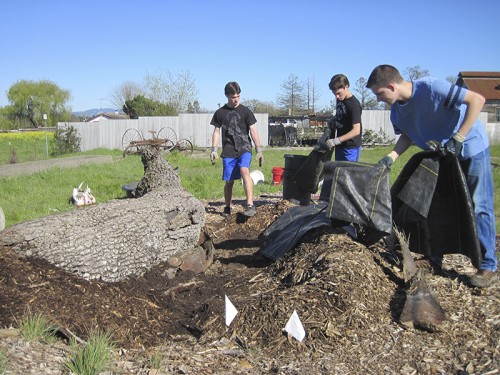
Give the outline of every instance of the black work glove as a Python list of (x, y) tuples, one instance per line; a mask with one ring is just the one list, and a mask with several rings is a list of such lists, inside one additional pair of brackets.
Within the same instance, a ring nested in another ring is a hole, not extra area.
[(459, 133), (455, 133), (449, 140), (445, 145), (446, 152), (452, 154), (457, 157), (459, 157), (461, 153), (463, 146), (464, 137), (460, 134)]
[(394, 161), (392, 157), (388, 155), (386, 156), (380, 160), (379, 161), (378, 163), (383, 165), (387, 167), (389, 170), (392, 165)]

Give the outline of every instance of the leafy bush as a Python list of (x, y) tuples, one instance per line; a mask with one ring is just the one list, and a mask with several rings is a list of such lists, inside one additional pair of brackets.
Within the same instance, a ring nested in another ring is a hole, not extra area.
[(362, 144), (365, 146), (383, 146), (390, 145), (392, 142), (391, 138), (385, 134), (381, 127), (377, 133), (373, 130), (367, 129), (369, 130), (363, 130), (362, 139)]
[(77, 130), (72, 126), (63, 128), (63, 127), (57, 129), (51, 142), (51, 156), (55, 156), (67, 154), (72, 153), (80, 152), (81, 137), (78, 134)]

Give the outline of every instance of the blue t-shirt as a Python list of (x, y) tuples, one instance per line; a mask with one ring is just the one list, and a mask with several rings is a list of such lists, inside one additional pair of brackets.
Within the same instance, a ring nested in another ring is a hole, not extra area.
[[(404, 133), (419, 147), (423, 149), (429, 149), (425, 142), (436, 140), (443, 145), (457, 132), (463, 121), (467, 107), (463, 102), (467, 89), (452, 84), (446, 81), (430, 77), (424, 77), (413, 82), (412, 95), (408, 101), (402, 104), (396, 101), (391, 107), (391, 120), (396, 134)], [(468, 158), (484, 150), (489, 147), (489, 143), (485, 128), (478, 118), (467, 135), (463, 144), (462, 157)]]

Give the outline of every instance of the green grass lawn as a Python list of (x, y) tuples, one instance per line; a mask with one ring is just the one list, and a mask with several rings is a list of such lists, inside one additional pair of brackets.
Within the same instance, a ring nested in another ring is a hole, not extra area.
[[(112, 163), (87, 165), (76, 168), (56, 168), (26, 176), (14, 177), (0, 177), (0, 204), (5, 214), (7, 227), (17, 223), (42, 217), (50, 214), (76, 209), (69, 202), (73, 188), (84, 182), (88, 184), (99, 203), (127, 196), (121, 187), (128, 183), (141, 180), (143, 173), (143, 167), (139, 156), (128, 156), (123, 159), (121, 150), (111, 150), (100, 149), (82, 153), (78, 155), (114, 155)], [(220, 158), (214, 166), (210, 163), (208, 150), (197, 150), (190, 158), (175, 153), (169, 154), (165, 157), (178, 171), (183, 187), (199, 199), (219, 199), (223, 197), (222, 165)], [(284, 167), (286, 155), (309, 155), (311, 148), (297, 148), (277, 149), (267, 148), (264, 152), (264, 165), (260, 169), (264, 175), (265, 182), (254, 187), (254, 196), (282, 192), (283, 187), (272, 185), (272, 167)], [(500, 215), (500, 169), (494, 165), (500, 164), (500, 146), (491, 146), (495, 192), (495, 208), (497, 219)], [(362, 151), (360, 162), (375, 163), (390, 151), (393, 147), (380, 147), (378, 148), (367, 148)], [(395, 180), (408, 159), (420, 149), (413, 147), (400, 157), (391, 170), (391, 181)], [(237, 181), (234, 190), (234, 197), (244, 197), (243, 185)]]

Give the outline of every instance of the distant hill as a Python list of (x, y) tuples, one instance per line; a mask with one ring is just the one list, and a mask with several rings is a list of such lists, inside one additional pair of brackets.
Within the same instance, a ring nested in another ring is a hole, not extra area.
[(116, 111), (119, 113), (123, 113), (122, 109), (118, 110), (117, 110), (113, 108), (92, 108), (94, 109), (90, 109), (83, 111), (73, 112), (74, 117), (75, 116), (82, 117), (87, 117), (91, 118), (96, 116), (100, 114), (101, 113), (113, 113)]

